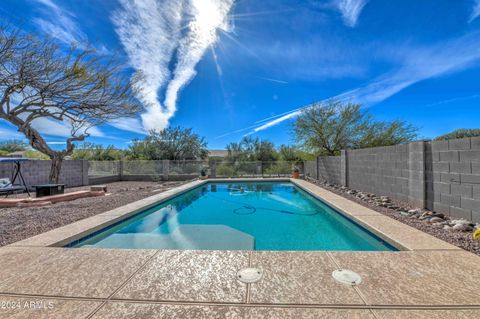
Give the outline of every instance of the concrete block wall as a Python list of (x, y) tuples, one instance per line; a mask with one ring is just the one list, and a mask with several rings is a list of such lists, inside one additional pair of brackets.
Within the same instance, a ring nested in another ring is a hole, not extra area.
[[(408, 191), (407, 201), (411, 204), (417, 207), (426, 207), (426, 171), (425, 173), (426, 165), (426, 141), (418, 141), (407, 144), (408, 160), (408, 185), (407, 183)], [(399, 197), (394, 194), (390, 194), (393, 197)]]
[[(448, 215), (454, 218), (464, 218), (476, 222), (480, 222), (480, 137), (457, 139), (446, 141), (418, 141), (402, 145), (343, 151), (339, 157), (318, 157), (317, 162), (317, 179), (347, 186), (362, 191), (388, 196), (401, 201), (407, 202), (416, 207), (425, 208)], [(310, 172), (311, 178), (315, 176), (315, 172)]]
[(317, 166), (317, 179), (327, 181), (331, 183), (340, 184), (341, 182), (341, 156), (327, 156), (323, 157), (318, 157), (316, 162)]
[(340, 170), (340, 184), (343, 185), (348, 185), (348, 177), (349, 179), (348, 172), (348, 152), (347, 150), (343, 150), (341, 151)]
[(409, 183), (410, 174), (409, 169), (409, 147), (406, 145), (398, 145), (394, 146), (382, 147), (353, 150), (348, 150), (346, 169), (347, 175), (346, 186), (359, 190), (386, 196), (390, 196), (399, 200), (408, 201), (410, 196)]
[(434, 141), (426, 143), (426, 208), (447, 214), (453, 217), (463, 218), (477, 222), (480, 222), (480, 137), (458, 139), (446, 141)]
[[(59, 182), (66, 185), (66, 187), (74, 187), (88, 185), (88, 162), (80, 160), (67, 160), (62, 163), (61, 173)], [(48, 178), (50, 171), (51, 162), (48, 160), (33, 160), (31, 161), (21, 162), (21, 171), (26, 183), (31, 190), (33, 185), (35, 185), (48, 183)], [(6, 177), (11, 178), (11, 175), (13, 167), (13, 163), (0, 163), (0, 178)], [(17, 179), (16, 183), (21, 182)]]
[(314, 161), (305, 161), (304, 164), (304, 171), (305, 177), (313, 179), (318, 180), (318, 171), (317, 162), (316, 160)]

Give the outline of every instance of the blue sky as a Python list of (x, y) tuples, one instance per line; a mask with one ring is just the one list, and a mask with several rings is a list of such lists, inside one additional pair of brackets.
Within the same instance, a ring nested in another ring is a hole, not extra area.
[[(237, 141), (249, 133), (279, 144), (292, 142), (291, 127), (299, 108), (313, 102), (333, 98), (360, 103), (377, 118), (383, 120), (402, 119), (419, 127), (421, 138), (431, 138), (458, 128), (479, 128), (480, 118), (480, 0), (330, 0), (326, 1), (236, 0), (184, 0), (168, 1), (86, 0), (82, 1), (38, 0), (2, 0), (0, 4), (2, 20), (21, 25), (24, 29), (50, 35), (65, 44), (72, 42), (96, 47), (98, 54), (108, 55), (116, 53), (124, 60), (129, 74), (139, 70), (145, 75), (139, 98), (147, 107), (136, 119), (125, 119), (90, 130), (89, 141), (125, 148), (131, 139), (141, 137), (145, 129), (177, 125), (192, 128), (207, 139), (210, 148), (223, 148), (229, 141)], [(46, 140), (60, 149), (68, 128), (65, 123), (46, 121), (36, 123), (38, 129), (48, 134)], [(21, 137), (10, 124), (0, 121), (0, 139)]]

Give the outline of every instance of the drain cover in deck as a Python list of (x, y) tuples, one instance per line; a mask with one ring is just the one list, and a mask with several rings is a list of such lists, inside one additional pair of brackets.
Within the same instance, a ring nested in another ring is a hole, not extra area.
[(343, 284), (352, 285), (356, 285), (361, 284), (362, 280), (361, 276), (357, 273), (350, 270), (344, 269), (338, 269), (340, 270), (335, 270), (332, 274), (333, 278), (337, 281)]
[(244, 283), (253, 283), (257, 282), (262, 278), (263, 272), (261, 269), (255, 268), (246, 268), (242, 269), (237, 272), (237, 276), (238, 280)]

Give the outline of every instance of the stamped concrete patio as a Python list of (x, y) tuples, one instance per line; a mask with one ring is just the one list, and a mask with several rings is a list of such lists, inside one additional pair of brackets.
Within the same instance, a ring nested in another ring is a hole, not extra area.
[[(86, 219), (5, 247), (0, 248), (0, 318), (7, 318), (373, 318), (480, 318), (480, 296), (478, 292), (478, 279), (480, 275), (480, 257), (467, 252), (309, 183), (291, 180), (296, 183), (403, 250), (398, 252), (283, 252), (257, 251), (213, 251), (74, 249), (51, 247), (82, 236), (94, 227), (102, 227), (143, 206), (174, 194), (160, 194), (129, 207), (123, 211), (119, 209)], [(335, 269), (350, 269), (359, 273), (363, 280), (358, 286), (351, 286), (338, 283), (331, 277)], [(263, 269), (263, 278), (257, 283), (245, 284), (237, 280), (237, 271), (246, 267), (257, 267)], [(204, 182), (195, 182), (181, 187), (183, 191)]]

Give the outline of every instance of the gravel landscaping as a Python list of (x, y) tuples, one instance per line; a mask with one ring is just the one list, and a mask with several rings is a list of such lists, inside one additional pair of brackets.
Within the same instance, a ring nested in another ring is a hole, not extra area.
[(462, 219), (452, 219), (443, 214), (413, 207), (403, 202), (394, 200), (386, 196), (377, 196), (374, 194), (358, 191), (347, 187), (320, 181), (308, 180), (326, 189), (353, 201), (383, 214), (438, 238), (463, 249), (471, 252), (480, 256), (480, 241), (473, 239), (472, 233), (475, 229), (480, 228), (480, 224), (475, 224), (470, 221)]
[[(172, 188), (187, 182), (115, 182), (107, 185), (109, 196), (83, 198), (68, 202), (64, 202), (42, 207), (16, 208), (0, 208), (0, 247), (50, 230), (130, 203)], [(89, 186), (66, 189), (66, 193), (81, 190), (88, 190)]]

